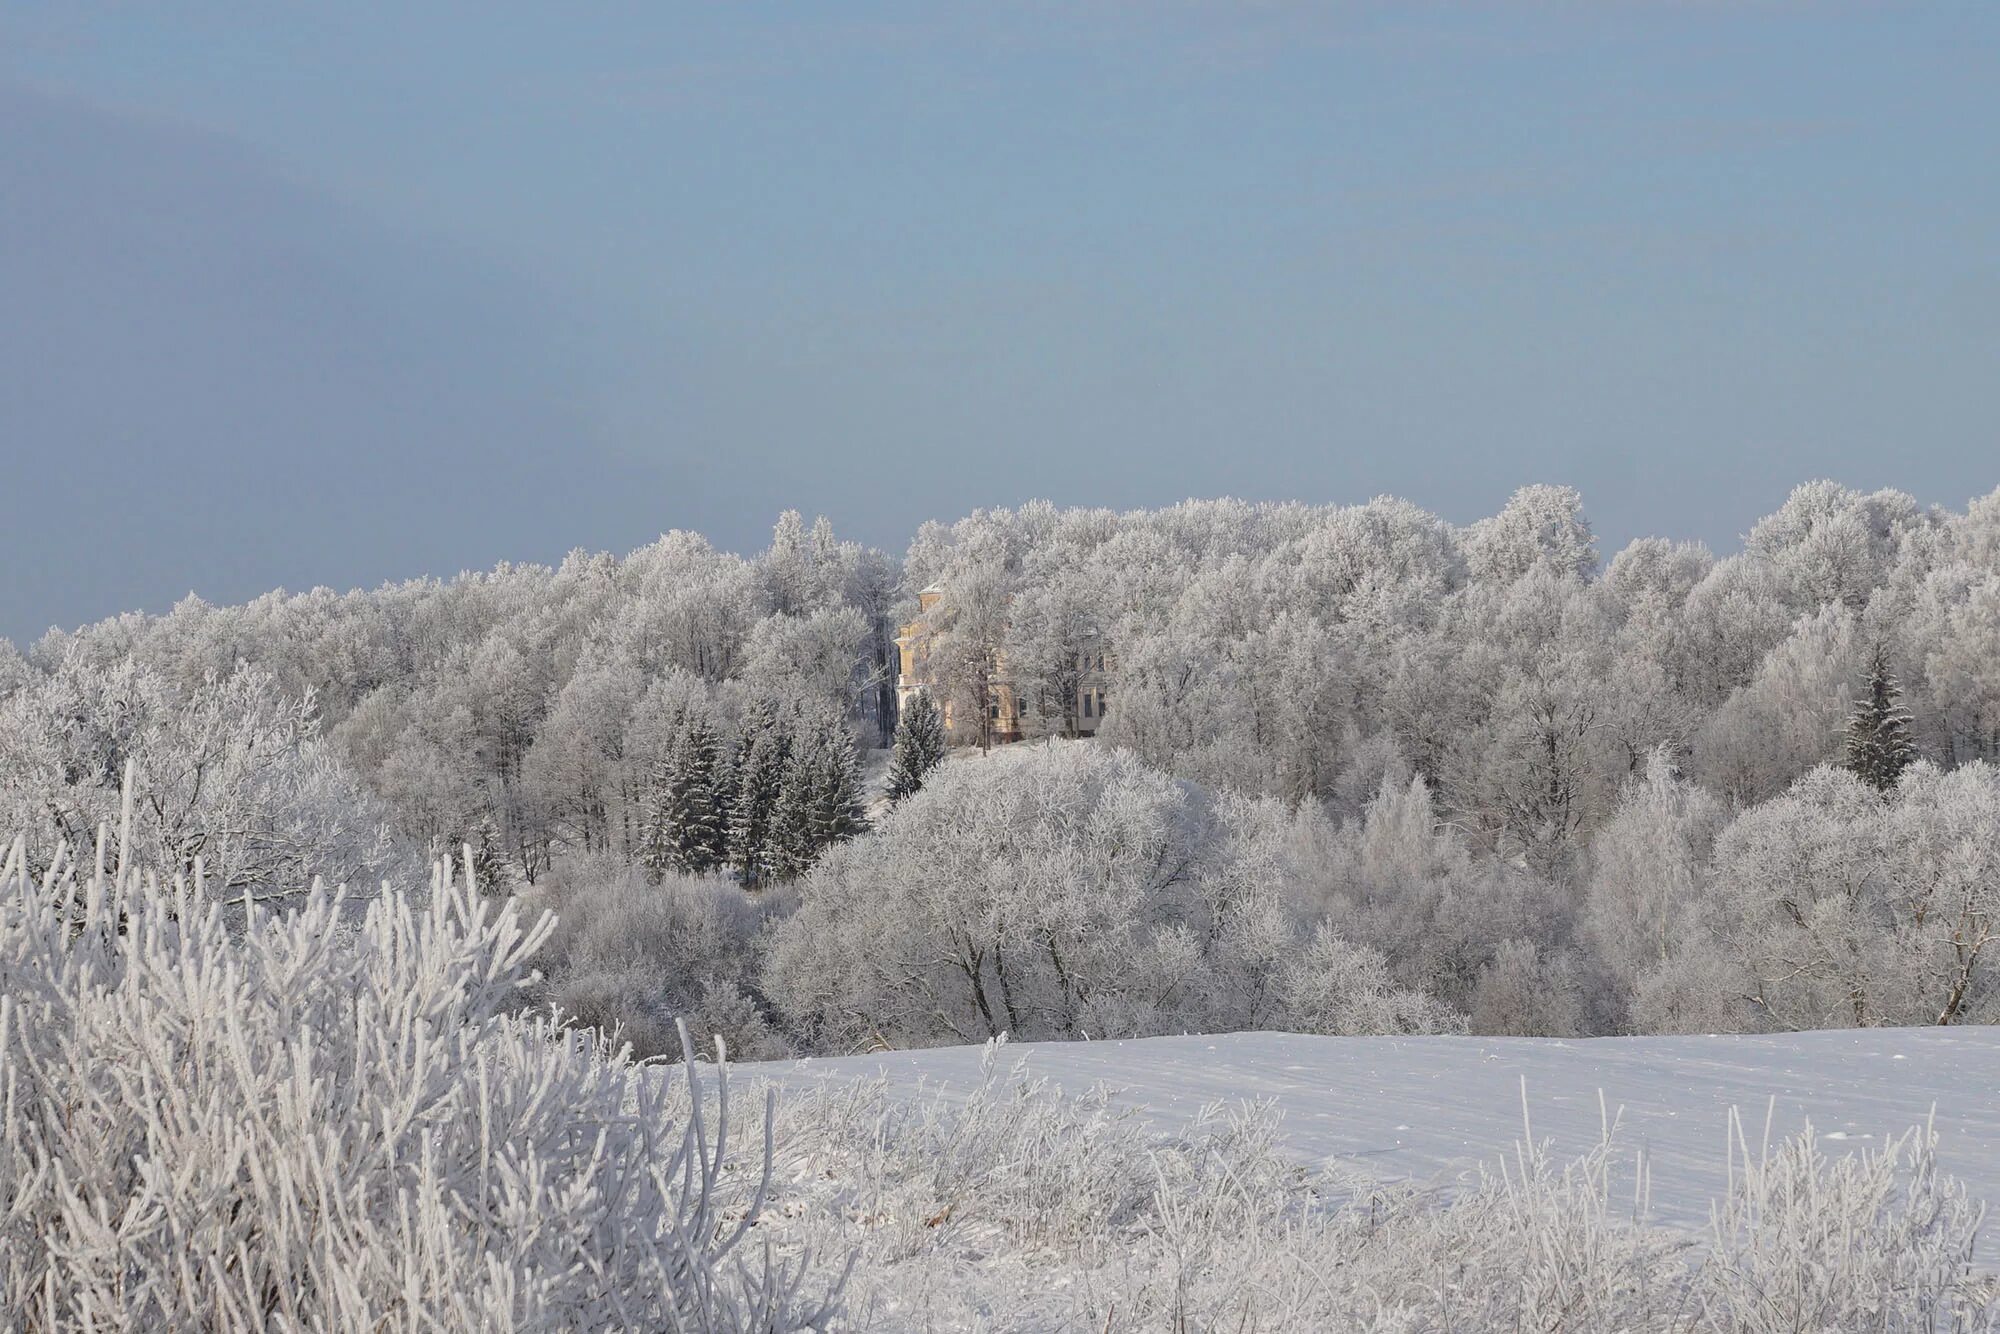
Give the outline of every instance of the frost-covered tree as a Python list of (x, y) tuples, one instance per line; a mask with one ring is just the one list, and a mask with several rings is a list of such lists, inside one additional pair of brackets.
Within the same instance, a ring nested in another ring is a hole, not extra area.
[(746, 642), (761, 613), (763, 593), (755, 570), (747, 563), (715, 550), (699, 535), (676, 531), (629, 555), (619, 570), (620, 585), (627, 591), (608, 613), (606, 632), (620, 651), (650, 676), (676, 668), (712, 682), (733, 677), (741, 668)]
[(636, 794), (626, 763), (625, 748), (631, 716), (643, 693), (643, 681), (635, 667), (625, 662), (609, 662), (580, 668), (562, 687), (547, 719), (538, 727), (523, 765), (523, 782), (534, 792), (538, 808), (546, 814), (552, 837), (562, 844), (591, 852), (632, 846), (626, 827), (632, 820)]
[(651, 776), (644, 861), (655, 874), (670, 872), (699, 876), (723, 864), (728, 852), (726, 789), (717, 735), (705, 708), (688, 708), (670, 723), (671, 740)]
[(1481, 973), (1502, 941), (1517, 939), (1553, 950), (1564, 938), (1562, 899), (1550, 886), (1513, 864), (1476, 853), (1460, 829), (1442, 819), (1428, 784), (1418, 775), (1398, 781), (1393, 769), (1366, 807), (1365, 815), (1321, 837), (1303, 884), (1307, 903), (1355, 940), (1384, 953), (1400, 986), (1430, 994), (1458, 1011), (1469, 1008)]
[(1750, 1000), (1771, 1024), (1789, 1028), (1976, 1022), (1996, 1013), (1994, 936), (2000, 917), (2000, 770), (1979, 762), (1948, 773), (1921, 761), (1909, 767), (1887, 799), (1849, 771), (1829, 766), (1814, 770), (1784, 796), (1747, 811), (1717, 838), (1713, 871), (1717, 901), (1730, 911), (1717, 933), (1750, 977)]
[(1903, 546), (1938, 521), (1935, 515), (1922, 511), (1908, 494), (1887, 490), (1866, 495), (1823, 478), (1797, 486), (1778, 511), (1754, 524), (1745, 544), (1750, 555), (1769, 561), (1785, 583), (1794, 613), (1808, 613), (1830, 604), (1859, 608), (1886, 579)]
[(117, 822), (121, 786), (129, 768), (144, 794), (134, 812), (135, 855), (181, 875), (203, 867), (208, 885), (231, 894), (296, 892), (316, 875), (370, 885), (394, 852), (381, 812), (323, 742), (313, 699), (284, 697), (269, 673), (246, 666), (184, 692), (129, 658), (103, 669), (72, 649), (53, 672), (17, 688), (0, 703), (0, 814), (32, 834), (47, 856), (64, 843), (72, 856), (86, 856), (100, 826)]
[(803, 875), (826, 849), (867, 829), (858, 760), (850, 728), (838, 716), (820, 710), (794, 717), (766, 841), (765, 866), (770, 877), (784, 882)]
[(1008, 684), (1026, 707), (1023, 726), (1028, 735), (1075, 737), (1081, 729), (1083, 683), (1097, 671), (1106, 648), (1097, 603), (1098, 591), (1072, 567), (1060, 567), (1042, 579), (1030, 578), (1008, 604), (1003, 652)]
[(1879, 792), (1893, 788), (1903, 771), (1918, 757), (1910, 732), (1911, 715), (1902, 705), (1902, 689), (1890, 666), (1887, 647), (1879, 644), (1871, 652), (1865, 691), (1855, 702), (1849, 716), (1845, 742), (1845, 766)]
[(0, 701), (28, 683), (31, 678), (32, 669), (10, 640), (0, 639)]
[(1707, 786), (1743, 802), (1757, 802), (1777, 795), (1808, 770), (1839, 758), (1855, 680), (1862, 675), (1866, 659), (1861, 626), (1855, 614), (1836, 603), (1800, 619), (1791, 633), (1761, 660), (1750, 683), (1736, 692), (1708, 718), (1695, 738), (1692, 769)]
[(775, 826), (791, 750), (791, 736), (775, 706), (762, 701), (744, 723), (737, 742), (733, 769), (733, 793), (728, 815), (727, 862), (745, 882), (756, 884), (773, 871)]
[(1920, 749), (1946, 763), (2000, 758), (2000, 561), (1990, 573), (1964, 561), (1952, 560), (1934, 565), (1899, 593), (1897, 615), (1879, 622), (1895, 628), (1905, 702), (1913, 714), (1912, 730)]
[(995, 742), (1003, 685), (1003, 650), (1012, 580), (1003, 565), (991, 560), (967, 563), (950, 574), (948, 593), (925, 614), (922, 629), (931, 684), (953, 721), (953, 732), (987, 750)]
[(1670, 677), (1705, 710), (1713, 710), (1736, 690), (1750, 683), (1763, 659), (1791, 633), (1797, 616), (1790, 604), (1788, 587), (1770, 562), (1743, 553), (1719, 561), (1689, 590), (1675, 617), (1678, 632), (1671, 648)]
[(837, 715), (825, 719), (813, 749), (818, 757), (814, 777), (814, 803), (810, 827), (813, 855), (866, 831), (868, 825), (859, 758), (852, 730)]
[(1581, 495), (1571, 487), (1532, 484), (1516, 491), (1499, 514), (1474, 524), (1465, 537), (1466, 555), (1474, 579), (1504, 585), (1535, 569), (1586, 580), (1597, 574), (1598, 555), (1594, 535), (1584, 512)]
[[(18, 736), (0, 762), (0, 786), (41, 829), (87, 843), (122, 755), (201, 749), (228, 727), (178, 721), (184, 705), (244, 671), (269, 676), (268, 697), (316, 706), (299, 773), (324, 760), (333, 807), (375, 811), (412, 843), (440, 851), (472, 843), (490, 884), (514, 894), (578, 866), (621, 876), (645, 864), (657, 786), (687, 709), (711, 720), (726, 863), (748, 882), (798, 875), (847, 822), (818, 718), (878, 740), (894, 718), (890, 636), (916, 616), (913, 590), (937, 584), (947, 592), (922, 625), (954, 739), (993, 744), (1001, 717), (1039, 738), (1080, 730), (1075, 703), (1099, 698), (1098, 654), (1113, 703), (1096, 739), (1229, 803), (1271, 801), (1314, 832), (1307, 862), (1231, 853), (1232, 866), (1266, 859), (1289, 914), (1234, 911), (1229, 969), (1204, 972), (1201, 1014), (1280, 1016), (1290, 990), (1275, 959), (1331, 919), (1341, 940), (1384, 953), (1392, 980), (1506, 1028), (1579, 998), (1586, 1027), (1715, 1027), (1804, 1022), (1813, 1008), (1755, 1009), (1770, 934), (1698, 849), (1726, 807), (1758, 815), (1820, 766), (1842, 763), (1857, 685), (1878, 669), (1899, 684), (1909, 747), (1951, 773), (2000, 751), (2000, 492), (1949, 516), (1903, 496), (1809, 482), (1722, 560), (1696, 545), (1642, 538), (1602, 570), (1579, 496), (1561, 487), (1525, 487), (1497, 515), (1462, 529), (1394, 498), (1344, 506), (1206, 500), (1128, 513), (1035, 502), (922, 526), (900, 563), (837, 539), (827, 522), (782, 515), (767, 551), (740, 558), (681, 531), (622, 556), (576, 551), (555, 566), (517, 565), (348, 593), (278, 591), (235, 608), (186, 599), (165, 616), (129, 615), (46, 637), (24, 657), (0, 653), (0, 699), (11, 699)], [(1422, 779), (1421, 838), (1379, 840)], [(166, 800), (154, 820), (185, 857), (196, 841)], [(1879, 902), (1856, 949), (1905, 930)], [(1892, 769), (1869, 760), (1885, 811), (1902, 810)], [(1680, 775), (1661, 790), (1649, 774), (1659, 752)], [(84, 670), (114, 685), (75, 691)], [(263, 831), (272, 848), (298, 831)], [(245, 702), (243, 719), (278, 716)]]
[(760, 621), (750, 635), (743, 676), (759, 689), (801, 695), (843, 708), (855, 699), (868, 627), (861, 613), (849, 607), (821, 607), (801, 616), (778, 614)]
[(1628, 782), (1618, 809), (1590, 844), (1591, 867), (1583, 908), (1582, 932), (1626, 1004), (1635, 994), (1643, 978), (1704, 939), (1694, 927), (1708, 915), (1707, 892), (1714, 839), (1727, 821), (1727, 811), (1715, 797), (1683, 776), (1664, 750), (1650, 756), (1644, 773)]
[[(765, 976), (765, 987), (811, 1044), (842, 1050), (877, 1037), (901, 1044), (937, 1044), (1009, 1034), (1022, 1038), (1113, 1036), (1288, 1022), (1282, 996), (1308, 1013), (1334, 1017), (1373, 1003), (1418, 1025), (1443, 1013), (1415, 998), (1396, 999), (1337, 949), (1309, 953), (1283, 911), (1278, 858), (1263, 820), (1230, 815), (1201, 792), (1151, 771), (1132, 754), (1085, 743), (1057, 743), (945, 768), (870, 833), (830, 850), (804, 884), (800, 910), (778, 928)], [(1315, 958), (1332, 974), (1317, 983), (1296, 971)]]
[(1612, 635), (1605, 600), (1575, 578), (1535, 566), (1503, 590), (1482, 589), (1466, 609), (1468, 621), (1458, 672), (1485, 695), (1484, 717), (1469, 719), (1454, 743), (1446, 788), (1458, 807), (1474, 815), (1503, 853), (1522, 856), (1537, 873), (1554, 880), (1568, 875), (1590, 829), (1609, 805), (1611, 787), (1605, 780), (1603, 717), (1613, 688), (1609, 680)]
[(919, 790), (928, 776), (945, 759), (946, 743), (940, 710), (927, 691), (917, 691), (903, 708), (895, 733), (887, 793), (890, 802), (901, 801)]
[(859, 672), (863, 716), (873, 720), (875, 745), (888, 747), (896, 718), (896, 683), (898, 652), (894, 641), (904, 617), (900, 590), (901, 572), (892, 559), (876, 549), (862, 552), (849, 572), (845, 594), (846, 603), (861, 616), (864, 630), (863, 659)]
[(781, 616), (806, 617), (816, 610), (837, 606), (851, 571), (861, 554), (859, 546), (837, 542), (830, 521), (821, 515), (808, 530), (798, 510), (788, 510), (779, 516), (769, 548), (755, 562), (769, 609)]

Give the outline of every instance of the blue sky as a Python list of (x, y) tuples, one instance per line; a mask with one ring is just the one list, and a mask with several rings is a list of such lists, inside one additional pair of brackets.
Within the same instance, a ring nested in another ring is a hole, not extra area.
[(1955, 505), (2000, 483), (2000, 5), (1969, 4), (931, 4), (120, 6), (13, 2), (0, 10), (0, 424), (8, 552), (0, 631), (14, 638), (195, 592), (216, 600), (636, 545), (672, 526), (753, 547), (782, 507), (829, 513), (842, 533), (898, 549), (921, 520), (1029, 498), (1130, 507), (1211, 494), (1351, 502), (1389, 491), (1467, 521), (1531, 480), (1577, 484), (1609, 544), (1654, 531), (1728, 545), (1796, 482), (1820, 474)]

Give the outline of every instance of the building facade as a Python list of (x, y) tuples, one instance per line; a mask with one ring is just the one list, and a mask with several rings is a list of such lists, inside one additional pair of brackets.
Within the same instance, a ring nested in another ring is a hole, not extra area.
[[(940, 706), (947, 735), (954, 745), (1005, 744), (1033, 735), (1093, 736), (1107, 715), (1109, 663), (1101, 638), (1094, 637), (1080, 647), (1072, 676), (1073, 689), (1065, 688), (1067, 713), (1053, 717), (1040, 716), (1036, 690), (1017, 684), (1009, 675), (1004, 653), (995, 651), (990, 671), (980, 673), (976, 687), (954, 691), (942, 687), (933, 669), (932, 648), (939, 624), (949, 615), (946, 589), (936, 584), (919, 591), (919, 617), (903, 626), (895, 641), (899, 654), (896, 695), (899, 711), (918, 693), (930, 694)], [(966, 716), (968, 710), (981, 708), (981, 699), (986, 717)]]

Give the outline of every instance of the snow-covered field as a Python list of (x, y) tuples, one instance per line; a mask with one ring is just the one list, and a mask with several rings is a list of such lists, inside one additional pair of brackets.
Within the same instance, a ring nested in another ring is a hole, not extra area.
[[(1721, 1036), (1574, 1040), (1475, 1038), (1342, 1038), (1263, 1033), (1012, 1046), (1007, 1058), (1071, 1091), (1102, 1083), (1165, 1130), (1216, 1101), (1269, 1100), (1283, 1113), (1283, 1142), (1304, 1162), (1337, 1158), (1378, 1178), (1445, 1182), (1509, 1150), (1522, 1131), (1522, 1080), (1536, 1139), (1551, 1139), (1558, 1154), (1580, 1153), (1598, 1141), (1600, 1097), (1623, 1118), (1617, 1142), (1645, 1155), (1651, 1171), (1653, 1212), (1660, 1222), (1697, 1227), (1707, 1221), (1709, 1201), (1722, 1192), (1728, 1112), (1738, 1108), (1755, 1147), (1771, 1107), (1773, 1142), (1812, 1122), (1828, 1151), (1873, 1146), (1935, 1113), (1941, 1166), (1966, 1182), (1973, 1196), (2000, 1205), (2000, 1028), (1963, 1027), (1819, 1032), (1769, 1037)], [(896, 1094), (927, 1088), (961, 1093), (977, 1084), (983, 1048), (958, 1047), (740, 1067), (739, 1073), (794, 1087), (879, 1075)], [(1986, 1228), (1979, 1250), (1985, 1264), (2000, 1263), (2000, 1227)]]

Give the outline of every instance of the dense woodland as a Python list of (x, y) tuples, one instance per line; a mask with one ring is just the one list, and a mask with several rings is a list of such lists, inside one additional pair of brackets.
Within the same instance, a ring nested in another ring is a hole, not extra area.
[[(142, 857), (231, 898), (283, 900), (316, 875), (366, 885), (464, 845), (486, 891), (558, 914), (537, 999), (665, 1051), (677, 1016), (749, 1053), (1250, 1028), (1580, 1034), (2000, 1020), (2000, 491), (1956, 513), (1813, 481), (1721, 558), (1697, 544), (1645, 538), (1605, 560), (1574, 491), (1528, 486), (1494, 517), (1460, 528), (1398, 499), (1341, 508), (1212, 501), (1132, 514), (1034, 504), (923, 526), (900, 559), (783, 515), (767, 551), (739, 558), (681, 531), (641, 549), (338, 594), (325, 590), (122, 617), (0, 653), (0, 826), (25, 829), (39, 875), (64, 843), (84, 860), (132, 767)], [(979, 711), (999, 683), (1034, 702), (1029, 743), (938, 759), (936, 714), (895, 718), (893, 637), (930, 583), (948, 590), (930, 625), (939, 691), (955, 710)], [(1111, 710), (1096, 740), (1070, 740), (1077, 665), (1087, 646), (1106, 654)]]

